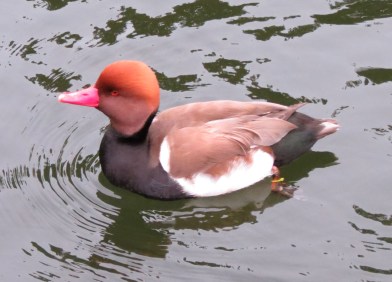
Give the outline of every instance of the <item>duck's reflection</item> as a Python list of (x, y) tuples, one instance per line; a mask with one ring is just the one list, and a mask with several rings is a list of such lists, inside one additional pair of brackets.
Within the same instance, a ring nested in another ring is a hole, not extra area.
[[(103, 239), (104, 242), (109, 242), (126, 251), (152, 257), (165, 257), (171, 241), (171, 230), (196, 230), (215, 231), (235, 229), (245, 223), (256, 223), (258, 215), (268, 208), (289, 199), (270, 192), (270, 181), (266, 180), (258, 183), (248, 188), (222, 196), (169, 201), (163, 201), (150, 199), (111, 185), (100, 172), (99, 180), (102, 185), (112, 191), (118, 197), (112, 197), (98, 191), (97, 196), (103, 201), (118, 208), (118, 214), (112, 217), (113, 223), (107, 229)], [(308, 176), (309, 172), (316, 168), (326, 167), (336, 164), (337, 159), (331, 152), (309, 152), (294, 163), (286, 167), (282, 170), (285, 176), (292, 184), (301, 179)]]
[[(23, 189), (27, 186), (28, 197), (33, 197), (42, 209), (34, 210), (34, 217), (53, 223), (49, 229), (45, 229), (39, 237), (31, 237), (31, 247), (23, 246), (23, 250), (29, 249), (28, 254), (46, 265), (54, 266), (66, 262), (66, 266), (76, 271), (81, 267), (90, 271), (104, 273), (111, 272), (115, 269), (126, 277), (127, 270), (144, 272), (142, 262), (147, 258), (165, 258), (168, 254), (170, 245), (180, 242), (175, 234), (184, 233), (188, 230), (217, 232), (238, 229), (244, 224), (256, 224), (264, 210), (289, 199), (277, 194), (270, 192), (270, 183), (268, 179), (253, 186), (233, 193), (217, 197), (164, 201), (150, 199), (111, 185), (101, 173), (97, 154), (84, 155), (80, 150), (72, 159), (63, 155), (56, 157), (45, 153), (36, 154), (39, 160), (38, 164), (0, 172), (0, 188), (5, 189)], [(337, 164), (337, 158), (330, 152), (309, 152), (291, 164), (282, 169), (282, 173), (288, 182), (295, 185), (297, 181), (306, 177), (312, 170)], [(59, 234), (58, 227), (63, 226), (61, 236), (57, 236), (55, 241), (47, 234)], [(51, 274), (57, 275), (56, 268), (50, 268)], [(38, 275), (43, 270), (37, 269), (32, 275)], [(52, 204), (56, 207), (48, 211)]]

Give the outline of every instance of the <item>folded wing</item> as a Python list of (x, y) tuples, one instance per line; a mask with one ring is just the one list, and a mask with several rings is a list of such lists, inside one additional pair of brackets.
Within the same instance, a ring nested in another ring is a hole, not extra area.
[(276, 118), (261, 117), (254, 115), (243, 116), (210, 121), (202, 125), (185, 127), (171, 130), (169, 134), (164, 139), (161, 147), (160, 160), (163, 167), (171, 176), (190, 178), (197, 173), (207, 173), (210, 171), (216, 171), (219, 166), (223, 167), (228, 166), (236, 159), (241, 158), (246, 159), (250, 151), (260, 148), (270, 146), (280, 141), (285, 135), (296, 127), (296, 126), (284, 120)]

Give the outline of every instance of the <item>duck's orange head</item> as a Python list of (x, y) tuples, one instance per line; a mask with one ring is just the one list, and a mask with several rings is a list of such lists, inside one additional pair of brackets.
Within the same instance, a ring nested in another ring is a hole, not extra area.
[(124, 61), (115, 62), (109, 65), (103, 70), (95, 84), (91, 87), (74, 92), (61, 94), (58, 98), (59, 102), (95, 107), (108, 116), (114, 129), (124, 135), (132, 135), (143, 127), (148, 118), (158, 110), (159, 104), (159, 84), (153, 71), (144, 63), (137, 61)]

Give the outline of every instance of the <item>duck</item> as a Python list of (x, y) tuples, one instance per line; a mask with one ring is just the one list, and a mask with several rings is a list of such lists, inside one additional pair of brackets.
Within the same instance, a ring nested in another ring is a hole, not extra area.
[(287, 196), (293, 195), (280, 178), (280, 167), (291, 162), (309, 150), (320, 139), (339, 130), (339, 125), (335, 119), (317, 119), (296, 111), (305, 104), (301, 103), (288, 106), (264, 101), (251, 101), (247, 102), (228, 100), (223, 100), (189, 103), (158, 112), (160, 101), (160, 87), (154, 71), (145, 63), (135, 60), (121, 60), (112, 63), (105, 67), (94, 84), (78, 91), (62, 93), (58, 97), (59, 102), (96, 108), (108, 117), (110, 122), (106, 129), (99, 148), (99, 157), (103, 174), (113, 184), (150, 198), (166, 200), (200, 197), (211, 197), (233, 192), (250, 186), (266, 178), (271, 177), (271, 190)]

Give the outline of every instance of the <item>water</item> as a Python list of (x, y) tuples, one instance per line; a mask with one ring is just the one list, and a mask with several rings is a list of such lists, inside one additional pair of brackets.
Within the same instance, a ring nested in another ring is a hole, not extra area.
[[(0, 137), (0, 281), (182, 281), (186, 280), (206, 281), (390, 281), (392, 273), (392, 211), (391, 207), (392, 129), (392, 62), (389, 57), (392, 38), (392, 2), (351, 0), (343, 1), (228, 1), (204, 0), (192, 1), (57, 1), (53, 0), (9, 1), (1, 2), (0, 70), (1, 74)], [(269, 182), (265, 181), (245, 190), (221, 197), (167, 202), (151, 200), (110, 185), (101, 174), (97, 153), (107, 119), (96, 110), (56, 103), (58, 92), (77, 89), (94, 82), (104, 66), (117, 59), (137, 59), (147, 62), (156, 72), (162, 88), (162, 109), (190, 102), (220, 99), (246, 100), (259, 99), (287, 104), (303, 101), (310, 103), (302, 111), (311, 115), (337, 118), (343, 127), (339, 132), (319, 142), (312, 151), (282, 170), (284, 177), (299, 188), (294, 199), (286, 199), (269, 192)]]

